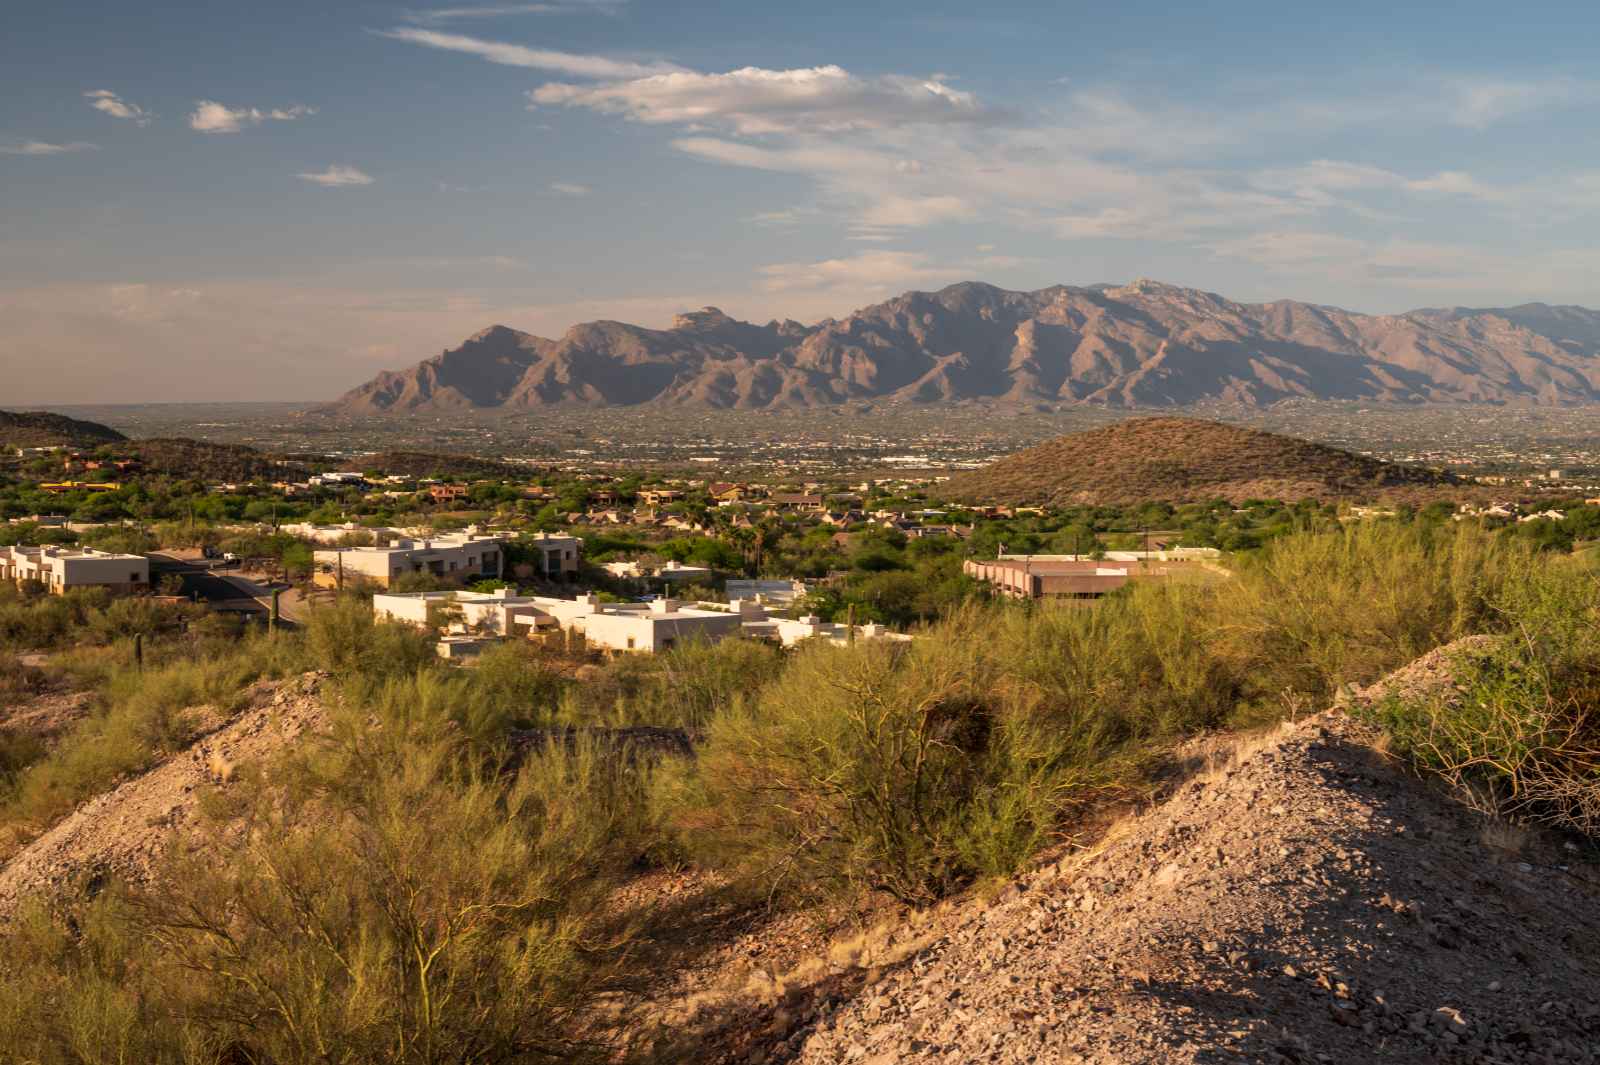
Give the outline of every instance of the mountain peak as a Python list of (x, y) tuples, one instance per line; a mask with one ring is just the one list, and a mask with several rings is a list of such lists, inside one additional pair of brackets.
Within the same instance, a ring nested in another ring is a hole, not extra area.
[(670, 327), (674, 330), (693, 330), (714, 328), (737, 321), (715, 306), (707, 306), (698, 311), (684, 312), (675, 316)]
[(492, 338), (504, 336), (521, 336), (520, 332), (502, 324), (493, 324), (470, 335), (467, 339), (466, 343), (477, 343)]

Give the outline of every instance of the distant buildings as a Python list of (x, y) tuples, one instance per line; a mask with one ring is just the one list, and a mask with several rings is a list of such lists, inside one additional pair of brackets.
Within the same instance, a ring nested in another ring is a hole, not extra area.
[(0, 547), (0, 578), (19, 584), (30, 581), (41, 583), (51, 594), (61, 594), (76, 588), (102, 587), (116, 595), (147, 591), (150, 586), (149, 560), (139, 555), (112, 553), (85, 547)]
[(452, 631), (441, 646), (441, 654), (448, 658), (473, 649), (485, 638), (559, 631), (581, 639), (588, 647), (619, 652), (658, 653), (691, 641), (714, 641), (739, 637), (774, 640), (790, 647), (806, 639), (820, 638), (843, 644), (853, 639), (910, 640), (908, 635), (892, 633), (877, 624), (852, 627), (808, 617), (799, 620), (769, 617), (760, 602), (739, 599), (729, 604), (689, 603), (664, 596), (644, 603), (604, 602), (593, 592), (573, 599), (519, 595), (510, 589), (488, 593), (449, 591), (373, 595), (374, 616), (424, 626), (444, 624)]
[(399, 535), (399, 530), (388, 528), (379, 528), (363, 526), (353, 522), (347, 522), (336, 525), (318, 525), (308, 522), (282, 524), (279, 528), (281, 532), (320, 544), (337, 544), (347, 536), (367, 534), (376, 537)]
[(506, 536), (463, 533), (428, 539), (402, 538), (388, 545), (329, 549), (314, 551), (314, 582), (320, 587), (339, 587), (348, 582), (364, 582), (387, 589), (393, 581), (406, 574), (427, 573), (441, 578), (465, 581), (499, 578), (503, 573)]
[(428, 487), (428, 492), (434, 503), (446, 503), (464, 500), (468, 497), (470, 490), (469, 486), (462, 484), (435, 484)]

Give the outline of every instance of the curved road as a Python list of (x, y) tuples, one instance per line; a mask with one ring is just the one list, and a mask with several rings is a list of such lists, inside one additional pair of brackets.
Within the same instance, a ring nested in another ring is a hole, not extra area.
[[(242, 575), (223, 571), (220, 564), (211, 560), (188, 558), (172, 553), (153, 553), (148, 556), (151, 562), (152, 584), (158, 584), (163, 576), (174, 573), (182, 578), (184, 595), (206, 602), (215, 609), (242, 611), (266, 616), (270, 613), (273, 585), (260, 583)], [(301, 621), (301, 598), (292, 587), (280, 586), (280, 619), (295, 625)]]

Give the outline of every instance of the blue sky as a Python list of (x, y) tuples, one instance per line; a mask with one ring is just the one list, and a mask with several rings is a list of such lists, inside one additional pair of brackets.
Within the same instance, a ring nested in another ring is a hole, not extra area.
[(597, 316), (663, 325), (674, 312), (714, 303), (738, 317), (819, 319), (907, 290), (975, 278), (1015, 288), (1151, 277), (1251, 300), (1294, 297), (1384, 313), (1433, 304), (1600, 303), (1600, 74), (1592, 69), (1600, 12), (1593, 4), (971, 3), (664, 4), (643, 0), (461, 1), (432, 7), (366, 3), (31, 5), (8, 14), (0, 55), (0, 404), (329, 397), (385, 368), (413, 363), (496, 321), (550, 336)]

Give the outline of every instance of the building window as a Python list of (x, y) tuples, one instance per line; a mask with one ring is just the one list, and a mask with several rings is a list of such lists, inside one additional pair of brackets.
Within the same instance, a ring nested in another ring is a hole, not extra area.
[(626, 640), (626, 647), (629, 649), (635, 649), (636, 645), (636, 641), (634, 637), (630, 636)]

